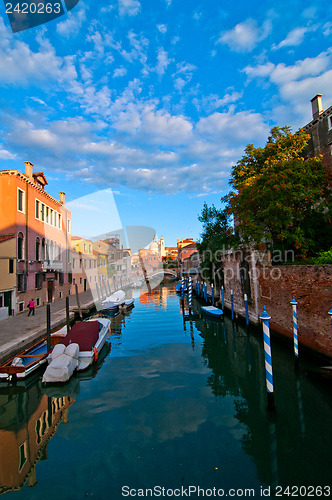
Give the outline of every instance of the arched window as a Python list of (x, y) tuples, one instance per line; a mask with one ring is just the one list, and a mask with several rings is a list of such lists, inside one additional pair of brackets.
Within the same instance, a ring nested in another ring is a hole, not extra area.
[(17, 238), (17, 259), (19, 260), (23, 260), (24, 258), (24, 237), (22, 232), (19, 232)]
[(38, 261), (40, 260), (40, 241), (39, 237), (36, 238), (35, 251), (35, 260)]
[(45, 238), (42, 239), (41, 252), (41, 260), (45, 260), (45, 254), (46, 256), (45, 247)]

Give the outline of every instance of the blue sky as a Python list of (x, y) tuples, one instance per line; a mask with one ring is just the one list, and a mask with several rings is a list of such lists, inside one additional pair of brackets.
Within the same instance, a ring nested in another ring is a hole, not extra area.
[[(323, 109), (332, 105), (332, 5), (330, 1), (238, 1), (234, 3), (217, 0), (125, 0), (103, 1), (81, 0), (69, 14), (41, 26), (13, 34), (2, 3), (0, 7), (0, 169), (16, 168), (22, 171), (26, 160), (32, 161), (37, 171), (44, 171), (49, 183), (48, 192), (58, 198), (59, 191), (65, 191), (68, 202), (100, 190), (111, 189), (123, 225), (144, 225), (154, 227), (159, 235), (163, 234), (167, 245), (175, 245), (177, 237), (199, 237), (201, 226), (197, 219), (204, 202), (220, 206), (219, 200), (229, 189), (228, 183), (231, 167), (240, 159), (247, 144), (264, 145), (272, 126), (290, 125), (295, 130), (312, 120), (310, 98), (323, 93)], [(108, 229), (109, 215), (105, 214), (105, 233)]]

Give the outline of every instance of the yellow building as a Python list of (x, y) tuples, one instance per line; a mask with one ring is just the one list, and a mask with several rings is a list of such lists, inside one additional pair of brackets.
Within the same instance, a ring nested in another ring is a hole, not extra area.
[(94, 254), (92, 241), (81, 237), (73, 236), (71, 239), (72, 252), (71, 250), (72, 272), (72, 286), (71, 293), (75, 293), (76, 285), (78, 286), (78, 292), (80, 293), (85, 291), (88, 289), (95, 289), (98, 278), (97, 259)]

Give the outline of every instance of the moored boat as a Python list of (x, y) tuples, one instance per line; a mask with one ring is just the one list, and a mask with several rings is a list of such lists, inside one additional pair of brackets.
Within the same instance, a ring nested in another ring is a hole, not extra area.
[(124, 303), (122, 304), (122, 308), (129, 308), (133, 306), (134, 304), (134, 298), (128, 298), (130, 299), (126, 299)]
[(98, 359), (98, 355), (104, 344), (107, 336), (110, 330), (110, 320), (106, 318), (90, 318), (90, 319), (74, 324), (68, 334), (54, 348), (49, 358), (49, 364), (43, 376), (43, 382), (49, 383), (60, 382), (66, 382), (71, 377), (75, 370), (79, 371), (84, 370), (89, 367), (92, 363)]
[(122, 305), (124, 303), (125, 299), (125, 292), (122, 290), (118, 290), (118, 291), (114, 293), (110, 296), (105, 299), (102, 303), (102, 310), (106, 310), (115, 309)]
[(212, 317), (217, 318), (221, 318), (223, 314), (223, 311), (220, 309), (214, 306), (202, 306), (201, 309), (203, 312)]
[(23, 379), (37, 370), (46, 362), (48, 354), (47, 345), (47, 340), (44, 338), (39, 340), (29, 347), (24, 349), (13, 357), (0, 365), (0, 380)]

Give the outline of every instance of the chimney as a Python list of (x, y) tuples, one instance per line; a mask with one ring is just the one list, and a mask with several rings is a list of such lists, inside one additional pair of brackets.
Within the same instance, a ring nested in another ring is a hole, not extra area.
[(33, 181), (33, 177), (32, 175), (33, 169), (33, 165), (32, 163), (27, 161), (26, 163), (25, 161), (25, 175), (32, 181)]
[(60, 192), (60, 203), (63, 205), (65, 205), (65, 194), (64, 192)]
[(313, 118), (314, 120), (318, 118), (321, 113), (323, 112), (322, 103), (322, 98), (321, 100), (322, 94), (317, 94), (312, 100), (311, 98), (312, 110)]

